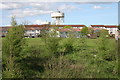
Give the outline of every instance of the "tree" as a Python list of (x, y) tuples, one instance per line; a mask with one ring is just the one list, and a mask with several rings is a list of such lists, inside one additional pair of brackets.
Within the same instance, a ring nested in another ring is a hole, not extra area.
[(88, 33), (88, 26), (87, 28), (86, 26), (82, 28), (81, 32), (83, 35), (87, 35)]
[(17, 64), (16, 61), (20, 56), (20, 53), (24, 47), (25, 43), (24, 34), (24, 29), (23, 25), (17, 25), (17, 21), (16, 23), (15, 18), (12, 17), (12, 24), (11, 22), (12, 28), (9, 29), (8, 33), (5, 38), (3, 42), (3, 67), (4, 65), (3, 72), (3, 77), (8, 78), (13, 78), (21, 76), (20, 73), (20, 69), (19, 69)]
[(109, 30), (103, 29), (101, 30), (100, 31), (100, 37), (107, 37), (109, 35), (108, 31)]
[(91, 27), (89, 28), (88, 29), (88, 33), (92, 35), (94, 32), (94, 31)]
[(98, 34), (100, 34), (100, 38), (98, 39), (99, 41), (98, 40), (99, 45), (100, 46), (98, 46), (100, 51), (107, 51), (108, 49), (108, 44), (109, 46), (108, 42), (109, 44), (109, 39), (106, 37), (109, 37), (105, 35), (109, 35), (108, 30), (103, 29), (99, 31), (101, 32)]
[(63, 28), (65, 29), (66, 28), (72, 28), (72, 26), (64, 26)]
[(11, 25), (15, 27), (16, 25), (17, 27), (17, 22), (14, 15), (13, 17), (12, 15), (11, 21)]

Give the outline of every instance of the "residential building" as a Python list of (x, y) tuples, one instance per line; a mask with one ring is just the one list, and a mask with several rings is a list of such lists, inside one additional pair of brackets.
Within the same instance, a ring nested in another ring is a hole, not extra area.
[[(40, 36), (41, 30), (47, 30), (52, 27), (57, 27), (59, 32), (60, 32), (59, 29), (63, 29), (63, 27), (66, 26), (70, 26), (76, 31), (80, 31), (80, 29), (81, 29), (86, 25), (24, 25), (25, 29), (25, 37), (37, 37), (39, 34)], [(7, 33), (9, 28), (11, 28), (11, 26), (6, 26), (8, 27), (0, 27), (1, 34), (0, 35), (1, 36), (3, 37), (6, 36)], [(63, 30), (63, 31), (64, 31), (65, 30)]]
[(117, 31), (117, 25), (90, 25), (90, 27), (95, 28), (99, 28), (108, 30), (109, 34), (112, 34), (110, 33), (115, 34), (115, 31)]

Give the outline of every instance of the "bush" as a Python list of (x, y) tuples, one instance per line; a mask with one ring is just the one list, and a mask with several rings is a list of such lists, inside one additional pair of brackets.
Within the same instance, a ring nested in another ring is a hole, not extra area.
[(77, 64), (72, 63), (72, 62), (67, 59), (63, 58), (63, 56), (58, 57), (60, 58), (54, 58), (54, 57), (47, 62), (44, 66), (45, 67), (45, 71), (43, 75), (43, 78), (80, 78), (82, 73), (84, 70), (84, 69), (83, 65)]

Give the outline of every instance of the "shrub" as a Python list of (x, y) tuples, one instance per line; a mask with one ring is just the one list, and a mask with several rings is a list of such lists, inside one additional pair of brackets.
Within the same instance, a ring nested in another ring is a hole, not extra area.
[(86, 26), (82, 28), (81, 33), (83, 33), (83, 35), (87, 35), (88, 33), (88, 26), (87, 28)]
[(67, 59), (66, 59), (61, 56), (58, 58), (54, 58), (54, 57), (47, 62), (44, 66), (45, 67), (45, 71), (43, 75), (43, 78), (47, 78), (45, 77), (50, 78), (80, 78), (83, 70), (84, 70), (84, 69), (83, 65), (77, 64), (72, 63), (72, 62)]

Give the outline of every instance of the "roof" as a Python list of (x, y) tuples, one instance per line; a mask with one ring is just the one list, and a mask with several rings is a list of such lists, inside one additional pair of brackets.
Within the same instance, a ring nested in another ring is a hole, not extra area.
[(25, 27), (44, 27), (46, 25), (25, 25)]
[[(26, 28), (31, 28), (35, 27), (34, 28), (44, 27), (48, 28), (46, 27), (62, 27), (66, 26), (77, 27), (85, 27), (85, 25), (25, 25)], [(10, 25), (9, 27), (11, 27)]]
[(100, 27), (111, 28), (117, 28), (117, 25), (91, 25), (91, 27)]
[(81, 31), (81, 29), (75, 29), (71, 28), (67, 28), (65, 29), (58, 29), (58, 31), (63, 32), (74, 31)]
[(62, 27), (66, 26), (77, 27), (85, 27), (85, 25), (57, 25), (55, 26)]
[(91, 25), (91, 27), (106, 27), (103, 25)]
[(25, 28), (25, 30), (35, 30), (35, 28)]
[(76, 28), (72, 28), (76, 31), (81, 31), (81, 29)]
[(105, 25), (106, 28), (117, 28), (117, 26), (115, 25)]
[(62, 27), (66, 26), (79, 27), (84, 27), (86, 25), (25, 25), (25, 27), (46, 27), (44, 26), (53, 27)]

